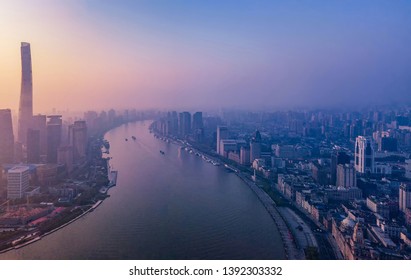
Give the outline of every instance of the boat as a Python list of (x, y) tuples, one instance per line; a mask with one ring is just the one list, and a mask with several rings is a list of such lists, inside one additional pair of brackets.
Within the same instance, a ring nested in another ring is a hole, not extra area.
[(99, 192), (102, 194), (106, 194), (108, 190), (108, 188), (107, 187), (104, 187), (100, 188)]
[(131, 139), (136, 140), (136, 137), (134, 136), (131, 137), (133, 138)]
[(128, 141), (128, 138), (125, 138), (125, 141)]
[(165, 152), (161, 150), (160, 151), (160, 152), (163, 156), (165, 153)]

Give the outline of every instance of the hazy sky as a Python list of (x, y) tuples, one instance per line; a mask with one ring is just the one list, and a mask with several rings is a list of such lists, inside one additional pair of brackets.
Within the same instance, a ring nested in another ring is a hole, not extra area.
[(21, 74), (20, 41), (30, 42), (32, 50), (35, 113), (48, 111), (52, 108), (76, 110), (109, 108), (184, 107), (215, 107), (268, 108), (314, 106), (335, 106), (355, 103), (366, 104), (411, 101), (411, 1), (390, 0), (350, 1), (239, 1), (210, 0), (196, 1), (149, 0), (145, 1), (64, 0), (0, 0), (0, 108), (18, 108)]

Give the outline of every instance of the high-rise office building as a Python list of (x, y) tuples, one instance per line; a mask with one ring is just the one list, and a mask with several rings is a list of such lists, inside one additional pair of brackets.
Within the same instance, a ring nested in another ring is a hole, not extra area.
[(198, 129), (203, 129), (203, 121), (202, 112), (197, 112), (193, 114), (193, 119), (192, 128), (194, 131)]
[(28, 129), (27, 134), (27, 163), (40, 163), (40, 130)]
[(329, 182), (333, 185), (336, 185), (337, 177), (337, 166), (340, 164), (349, 164), (350, 162), (350, 156), (348, 155), (343, 151), (337, 151), (331, 155), (331, 182)]
[(176, 111), (172, 111), (174, 112), (171, 112), (171, 129), (170, 133), (175, 136), (179, 135), (178, 134), (178, 116)]
[(26, 145), (27, 138), (26, 140), (27, 131), (31, 124), (33, 113), (33, 93), (32, 72), (31, 51), (29, 43), (23, 42), (21, 44), (21, 58), (22, 70), (21, 91), (19, 108), (18, 131), (18, 141)]
[(337, 175), (336, 186), (349, 187), (356, 187), (356, 173), (353, 165), (347, 164), (339, 164), (337, 167)]
[(68, 173), (72, 173), (71, 172), (73, 169), (73, 147), (71, 146), (67, 145), (65, 146), (61, 146), (58, 148), (57, 159), (57, 163), (60, 164), (64, 164)]
[(98, 120), (98, 113), (94, 111), (89, 111), (84, 113), (84, 120), (86, 121), (90, 135), (91, 135), (95, 134), (98, 130), (98, 125), (99, 127)]
[(241, 147), (240, 150), (240, 164), (245, 165), (250, 165), (250, 150), (245, 148), (246, 147)]
[(39, 115), (41, 114), (33, 116), (32, 121), (32, 127), (34, 130), (38, 130), (40, 135), (40, 155), (46, 155), (47, 153), (47, 119), (46, 115)]
[(8, 199), (12, 199), (23, 198), (25, 192), (29, 186), (29, 168), (24, 166), (17, 166), (8, 170), (7, 181), (8, 181), (7, 190), (7, 197)]
[(24, 156), (23, 155), (23, 145), (22, 143), (17, 141), (17, 142), (14, 143), (14, 162), (19, 163), (23, 163)]
[(14, 159), (14, 137), (12, 125), (12, 118), (10, 109), (0, 109), (0, 164), (5, 163), (12, 163)]
[(399, 192), (399, 210), (403, 212), (405, 212), (407, 208), (411, 208), (411, 183), (403, 183), (400, 185)]
[(202, 142), (202, 141), (204, 137), (204, 128), (203, 121), (202, 112), (197, 112), (193, 114), (192, 130), (193, 138), (196, 142)]
[(217, 137), (216, 141), (217, 143), (216, 150), (220, 155), (220, 142), (221, 140), (228, 139), (228, 128), (225, 126), (218, 126), (217, 129)]
[(359, 136), (356, 138), (355, 149), (355, 167), (356, 171), (363, 174), (368, 173), (374, 173), (375, 164), (374, 163), (374, 150), (373, 143), (370, 137)]
[(191, 132), (191, 114), (188, 112), (183, 112), (179, 114), (179, 130), (180, 136), (184, 138), (184, 137), (188, 136)]
[(251, 163), (256, 159), (260, 158), (261, 154), (261, 144), (262, 140), (260, 132), (257, 130), (254, 134), (250, 142), (250, 161)]
[(83, 158), (84, 160), (86, 156), (87, 146), (87, 126), (85, 121), (75, 121), (74, 124), (69, 126), (69, 145), (72, 146), (73, 150), (73, 161), (76, 163), (80, 162)]
[(60, 146), (61, 142), (62, 132), (62, 122), (61, 115), (51, 115), (53, 116), (48, 116), (46, 117), (50, 119), (49, 120), (47, 124), (47, 162), (50, 163), (57, 163), (58, 150)]

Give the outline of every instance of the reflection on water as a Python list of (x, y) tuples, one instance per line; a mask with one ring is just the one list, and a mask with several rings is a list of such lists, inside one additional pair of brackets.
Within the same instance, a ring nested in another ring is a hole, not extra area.
[[(217, 167), (204, 161), (199, 157), (180, 149), (177, 145), (154, 138), (148, 131), (148, 123), (137, 122), (124, 125), (107, 133), (106, 138), (110, 143), (111, 164), (119, 171), (117, 186), (109, 190), (110, 197), (103, 202), (96, 210), (68, 226), (26, 247), (0, 255), (1, 259), (280, 259), (284, 258), (284, 249), (276, 226), (253, 192), (234, 174), (226, 172), (223, 167)], [(135, 141), (124, 141), (132, 136), (137, 136)]]

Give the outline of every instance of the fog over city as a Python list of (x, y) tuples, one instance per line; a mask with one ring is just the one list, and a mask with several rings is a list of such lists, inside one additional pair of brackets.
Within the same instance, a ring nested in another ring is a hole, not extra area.
[[(411, 2), (403, 0), (326, 1), (226, 0), (189, 1), (185, 0), (0, 0), (0, 260), (135, 260), (120, 272), (130, 276), (189, 276), (193, 279), (240, 275), (248, 280), (261, 276), (286, 276), (297, 279), (314, 273), (317, 280), (326, 279), (342, 268), (330, 265), (301, 270), (293, 263), (286, 264), (283, 260), (411, 260)], [(73, 273), (93, 272), (93, 277), (112, 275), (121, 264), (95, 267), (87, 262), (86, 269), (36, 265), (26, 266), (23, 272), (60, 275), (62, 271), (71, 278)], [(379, 263), (372, 268), (359, 267), (373, 280), (392, 276), (392, 264), (385, 272)], [(20, 267), (7, 264), (0, 274), (11, 275)], [(356, 275), (358, 271), (351, 272), (344, 263), (344, 271)], [(160, 260), (153, 264), (137, 260)], [(170, 260), (197, 260), (185, 263)], [(303, 274), (295, 278), (292, 270)]]
[(0, 106), (17, 110), (20, 90), (21, 68), (19, 42), (30, 42), (32, 50), (34, 102), (34, 113), (48, 111), (52, 108), (74, 110), (120, 108), (210, 108), (233, 107), (245, 109), (267, 109), (328, 107), (376, 105), (409, 102), (411, 86), (411, 16), (411, 4), (407, 1), (285, 1), (204, 1), (200, 2), (176, 1), (18, 1), (0, 2)]

